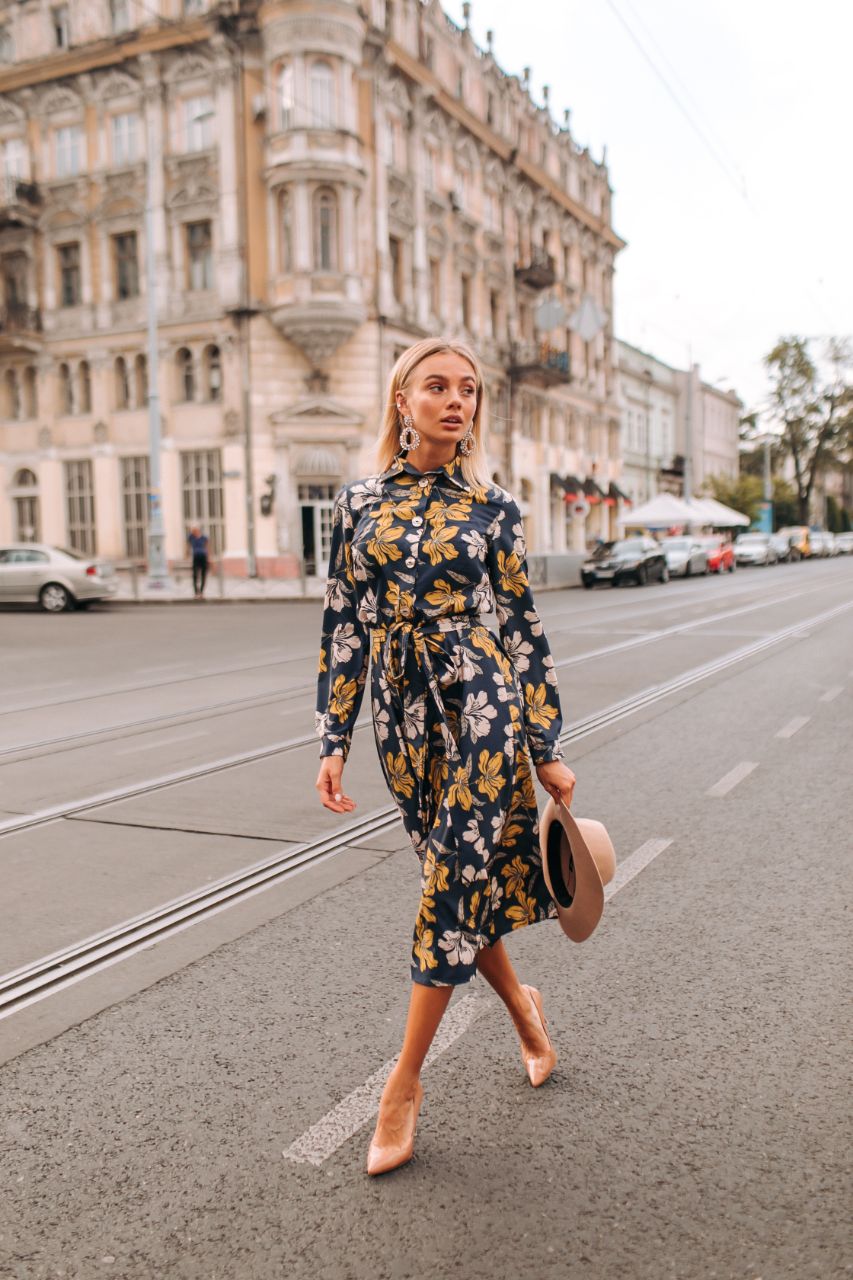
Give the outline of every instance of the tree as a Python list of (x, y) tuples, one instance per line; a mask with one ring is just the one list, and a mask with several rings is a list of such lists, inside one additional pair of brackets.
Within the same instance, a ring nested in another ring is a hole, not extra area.
[(818, 367), (810, 352), (808, 339), (792, 336), (780, 340), (764, 360), (771, 381), (770, 414), (792, 459), (794, 469), (799, 523), (807, 524), (812, 493), (818, 475), (829, 466), (848, 464), (853, 448), (853, 385), (851, 379), (853, 358), (848, 342), (832, 338), (826, 345), (822, 366)]
[[(749, 516), (751, 522), (757, 519), (763, 499), (763, 478), (742, 472), (737, 478), (719, 475), (710, 477), (708, 483), (715, 498), (726, 505)], [(798, 523), (798, 502), (796, 492), (786, 480), (778, 476), (773, 479), (772, 499), (773, 503), (774, 527), (779, 528)]]

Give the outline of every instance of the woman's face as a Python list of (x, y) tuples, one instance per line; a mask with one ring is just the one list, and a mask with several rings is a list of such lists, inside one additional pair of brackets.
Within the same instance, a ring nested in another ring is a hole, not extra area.
[(398, 391), (396, 399), (401, 415), (410, 415), (421, 438), (421, 443), (436, 447), (447, 446), (449, 452), (455, 449), (456, 444), (465, 434), (474, 416), (477, 405), (477, 388), (475, 371), (467, 360), (454, 352), (447, 351), (423, 359), (413, 370), (406, 392)]

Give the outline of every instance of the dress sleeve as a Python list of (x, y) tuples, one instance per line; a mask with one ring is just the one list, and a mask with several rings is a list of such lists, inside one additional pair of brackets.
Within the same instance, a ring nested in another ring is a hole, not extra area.
[(335, 502), (329, 567), (323, 615), (315, 723), (317, 733), (321, 740), (321, 757), (333, 755), (348, 756), (354, 727), (360, 710), (369, 661), (368, 631), (357, 615), (358, 600), (351, 551), (353, 520), (345, 490), (341, 490)]
[(523, 712), (528, 743), (533, 761), (536, 765), (562, 759), (563, 754), (559, 739), (562, 726), (562, 715), (553, 660), (533, 598), (528, 579), (523, 523), (518, 505), (507, 494), (500, 511), (489, 531), (487, 561), (503, 646), (515, 670), (523, 700)]

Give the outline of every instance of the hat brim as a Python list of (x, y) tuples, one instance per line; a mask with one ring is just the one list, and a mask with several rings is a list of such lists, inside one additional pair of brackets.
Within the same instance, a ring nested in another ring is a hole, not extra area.
[(615, 858), (612, 843), (603, 825), (592, 820), (580, 819), (576, 820), (564, 804), (550, 799), (545, 808), (540, 824), (540, 845), (544, 880), (555, 905), (562, 930), (572, 941), (581, 942), (590, 937), (600, 921), (604, 906), (604, 886), (614, 876)]

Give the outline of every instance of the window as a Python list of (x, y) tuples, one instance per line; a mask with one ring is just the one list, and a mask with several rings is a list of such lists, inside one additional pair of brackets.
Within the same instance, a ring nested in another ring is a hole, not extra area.
[(133, 163), (137, 159), (138, 153), (138, 117), (136, 113), (125, 113), (112, 117), (112, 161), (114, 165), (121, 165)]
[(472, 283), (470, 275), (463, 273), (460, 278), (460, 298), (461, 320), (464, 328), (469, 331), (471, 330), (471, 287)]
[(315, 269), (321, 271), (337, 271), (337, 200), (334, 192), (328, 189), (321, 189), (315, 194), (314, 209), (314, 249)]
[(176, 354), (176, 363), (178, 378), (177, 390), (179, 402), (191, 402), (195, 400), (195, 377), (194, 362), (192, 352), (186, 348), (180, 348)]
[(147, 356), (140, 353), (134, 359), (134, 402), (136, 409), (147, 405), (148, 396), (147, 375)]
[(81, 172), (82, 164), (83, 138), (82, 129), (76, 125), (57, 129), (54, 134), (55, 142), (55, 173), (58, 178), (73, 176)]
[(71, 307), (79, 305), (81, 301), (80, 248), (79, 241), (57, 246), (57, 252), (60, 281), (60, 307)]
[(95, 510), (92, 464), (90, 460), (69, 461), (64, 464), (67, 513), (67, 530), (69, 547), (86, 555), (93, 555), (96, 551)]
[(77, 412), (82, 413), (91, 413), (91, 373), (89, 363), (84, 360), (79, 363), (77, 374)]
[(437, 258), (430, 258), (429, 266), (430, 309), (432, 316), (439, 320), (442, 316), (441, 273), (441, 261)]
[(211, 344), (204, 349), (202, 360), (203, 365), (205, 386), (204, 390), (206, 399), (215, 402), (222, 401), (222, 373), (220, 348)]
[(333, 525), (334, 498), (340, 483), (300, 482), (297, 488), (297, 496), (300, 509), (302, 528), (302, 552), (305, 574), (311, 576), (322, 573), (329, 560)]
[(35, 418), (38, 414), (37, 381), (36, 367), (29, 366), (24, 370), (23, 385), (23, 400), (24, 418), (29, 419)]
[(27, 282), (29, 271), (28, 259), (24, 253), (19, 251), (15, 251), (2, 256), (2, 268), (3, 290), (7, 313), (18, 311), (20, 319), (24, 319), (24, 310), (27, 306)]
[(392, 283), (393, 294), (397, 302), (402, 304), (404, 300), (403, 273), (403, 248), (401, 240), (391, 235), (389, 239), (389, 249)]
[(121, 481), (125, 553), (129, 558), (147, 560), (147, 509), (149, 485), (149, 460), (147, 456), (121, 458)]
[(213, 263), (211, 221), (186, 224), (188, 286), (191, 291), (207, 290), (213, 288)]
[(70, 43), (69, 11), (68, 6), (63, 4), (52, 8), (51, 13), (55, 45), (56, 49), (65, 49), (69, 47)]
[(486, 120), (489, 125), (493, 125), (495, 118), (495, 101), (493, 93), (487, 93)]
[(187, 17), (192, 16), (196, 16), (205, 12), (205, 0), (183, 0), (183, 15)]
[(58, 373), (59, 383), (59, 414), (64, 415), (70, 415), (74, 413), (74, 401), (73, 386), (70, 367), (64, 362), (59, 365)]
[(14, 61), (14, 45), (11, 33), (8, 26), (4, 25), (0, 27), (0, 64), (8, 64)]
[(500, 294), (493, 289), (490, 293), (490, 318), (491, 336), (496, 339), (500, 337)]
[(9, 368), (4, 374), (4, 417), (17, 421), (21, 416), (21, 405), (20, 390), (17, 371)]
[(197, 526), (208, 535), (211, 555), (215, 557), (221, 554), (224, 543), (224, 515), (221, 454), (220, 450), (188, 451), (181, 454), (183, 512), (184, 520), (187, 529)]
[(130, 388), (127, 362), (123, 356), (118, 356), (115, 361), (114, 368), (115, 406), (117, 410), (124, 410), (130, 408)]
[(13, 489), (26, 491), (14, 495), (15, 531), (15, 540), (19, 542), (32, 543), (41, 541), (40, 534), (39, 501), (37, 490), (37, 478), (34, 472), (28, 469), (20, 469), (13, 478)]
[(135, 232), (128, 232), (113, 236), (116, 296), (120, 301), (139, 296), (139, 283), (137, 249), (137, 237)]
[(289, 191), (284, 191), (280, 198), (281, 255), (281, 270), (287, 274), (293, 270), (293, 202)]
[(129, 0), (110, 0), (110, 10), (112, 31), (114, 35), (130, 30), (130, 5)]
[(184, 100), (184, 132), (186, 143), (186, 150), (190, 152), (200, 151), (209, 149), (213, 143), (214, 112), (210, 95)]
[(29, 172), (29, 155), (26, 143), (22, 138), (12, 138), (0, 145), (0, 167), (4, 176), (9, 180), (25, 180)]
[(335, 97), (334, 74), (332, 67), (327, 62), (316, 62), (311, 66), (309, 78), (311, 113), (311, 126), (315, 128), (335, 128)]
[(280, 71), (278, 81), (278, 97), (279, 125), (282, 130), (291, 129), (294, 124), (294, 108), (295, 104), (294, 87), (294, 72), (292, 64), (288, 64)]

